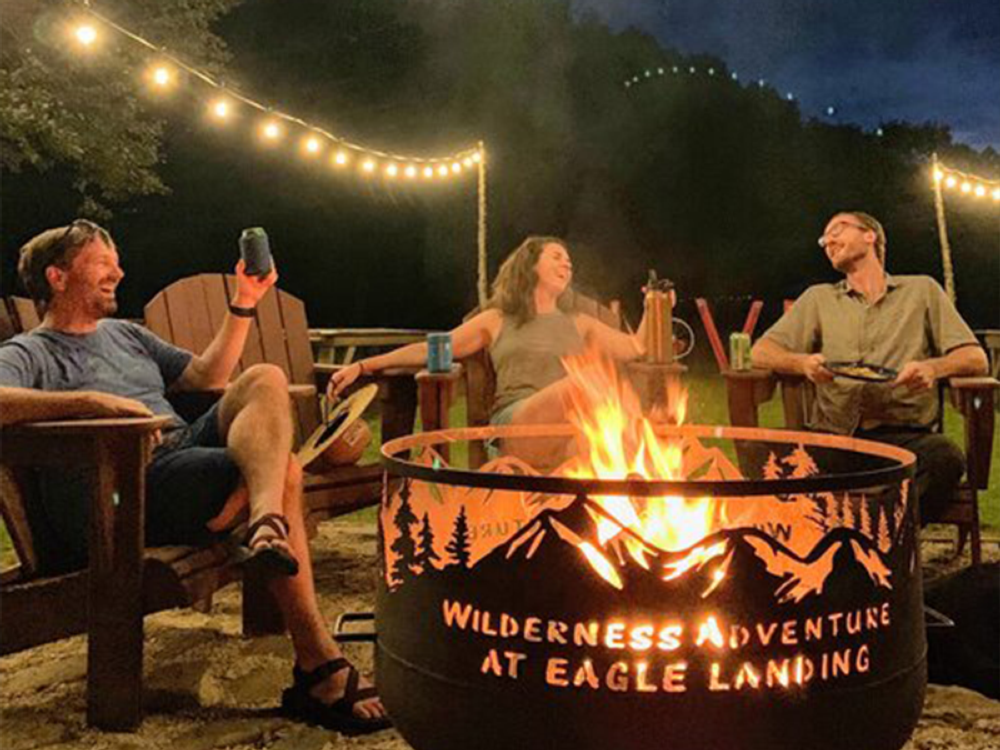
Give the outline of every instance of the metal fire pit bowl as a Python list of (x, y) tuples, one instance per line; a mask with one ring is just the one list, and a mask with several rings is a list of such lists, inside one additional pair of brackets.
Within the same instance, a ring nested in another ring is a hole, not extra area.
[(464, 458), (475, 441), (540, 440), (571, 463), (578, 445), (571, 426), (468, 428), (425, 433), (389, 441), (383, 448), (385, 466), (403, 481), (386, 483), (379, 521), (376, 670), (380, 693), (401, 734), (418, 750), (612, 750), (899, 749), (909, 737), (921, 711), (926, 683), (926, 646), (922, 608), (917, 509), (909, 494), (915, 456), (897, 447), (843, 437), (794, 432), (692, 425), (656, 428), (680, 448), (683, 481), (574, 479), (563, 475), (569, 464), (544, 473), (514, 456), (497, 456), (476, 470)]

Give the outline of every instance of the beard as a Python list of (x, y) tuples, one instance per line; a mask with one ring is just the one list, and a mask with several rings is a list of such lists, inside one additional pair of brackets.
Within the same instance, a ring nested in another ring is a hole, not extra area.
[(118, 304), (116, 296), (106, 297), (102, 295), (95, 299), (91, 308), (95, 318), (105, 318), (113, 316), (118, 311)]

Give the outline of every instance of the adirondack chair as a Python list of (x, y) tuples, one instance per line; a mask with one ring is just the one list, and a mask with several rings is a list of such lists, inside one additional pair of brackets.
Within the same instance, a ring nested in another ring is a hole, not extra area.
[[(330, 375), (338, 366), (314, 363), (304, 303), (283, 290), (273, 289), (259, 303), (244, 352), (234, 376), (254, 364), (268, 363), (280, 366), (291, 382), (296, 421), (296, 446), (309, 437), (322, 420), (317, 393), (323, 393)], [(153, 332), (168, 341), (195, 352), (202, 352), (219, 329), (235, 284), (235, 277), (221, 274), (201, 274), (176, 281), (157, 294), (145, 307), (145, 323)], [(382, 489), (382, 468), (378, 463), (358, 466), (346, 466), (325, 474), (306, 474), (305, 493), (309, 523), (314, 524), (323, 518), (349, 512), (379, 502)], [(382, 372), (375, 378), (362, 378), (360, 384), (378, 382), (381, 405), (381, 427), (383, 440), (412, 432), (416, 408), (415, 368)]]
[[(938, 523), (958, 526), (956, 555), (960, 554), (969, 540), (972, 563), (979, 566), (982, 559), (982, 547), (978, 499), (978, 493), (988, 487), (994, 431), (994, 402), (1000, 382), (991, 377), (955, 377), (939, 387), (940, 403), (937, 430), (942, 430), (946, 385), (953, 404), (964, 417), (964, 444), (967, 466), (967, 472)], [(768, 370), (755, 369), (743, 372), (729, 370), (723, 373), (726, 380), (730, 421), (733, 426), (755, 427), (759, 425), (758, 410), (760, 405), (770, 400), (780, 386), (786, 428), (799, 430), (804, 428), (812, 403), (814, 386), (803, 377), (774, 373)]]
[[(495, 394), (496, 380), (488, 350), (482, 350), (457, 362), (451, 373), (431, 373), (424, 369), (416, 375), (418, 387), (421, 422), (425, 430), (443, 429), (449, 426), (448, 413), (454, 397), (464, 387), (467, 406), (467, 426), (472, 427), (489, 426)], [(574, 305), (577, 310), (590, 315), (615, 328), (622, 327), (622, 317), (616, 301), (605, 307), (593, 299), (575, 292)], [(487, 460), (486, 451), (480, 441), (473, 441), (469, 447), (469, 462), (472, 467), (482, 466)], [(466, 316), (466, 321), (480, 312), (478, 307)]]
[[(202, 548), (179, 546), (144, 549), (143, 538), (145, 468), (151, 456), (153, 435), (169, 418), (77, 420), (17, 425), (0, 429), (0, 512), (17, 556), (18, 566), (4, 571), (0, 583), (0, 653), (7, 654), (84, 632), (88, 633), (87, 723), (103, 729), (124, 730), (136, 727), (141, 719), (143, 615), (174, 607), (208, 608), (213, 592), (241, 576), (226, 544)], [(31, 501), (35, 470), (65, 470), (68, 466), (87, 469), (93, 479), (89, 521), (89, 568), (59, 575), (48, 572), (43, 518)], [(263, 581), (245, 580), (243, 602), (243, 622), (245, 634), (283, 632), (284, 623)], [(36, 326), (39, 320), (31, 301), (17, 298), (0, 303), (0, 336), (6, 338)]]

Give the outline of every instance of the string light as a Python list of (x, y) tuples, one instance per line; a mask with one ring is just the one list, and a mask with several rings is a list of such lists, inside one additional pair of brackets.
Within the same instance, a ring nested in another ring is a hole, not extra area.
[(149, 77), (154, 86), (162, 89), (167, 87), (174, 81), (174, 73), (168, 66), (160, 64), (154, 67), (151, 71)]
[(264, 138), (271, 141), (275, 141), (279, 139), (282, 133), (280, 125), (276, 122), (272, 120), (264, 123), (261, 127), (261, 133)]
[(220, 120), (225, 120), (231, 115), (231, 105), (229, 101), (225, 99), (219, 99), (213, 102), (210, 109), (214, 117)]
[(89, 24), (82, 24), (74, 29), (74, 35), (78, 42), (85, 47), (91, 47), (98, 38), (98, 34), (96, 28)]
[[(327, 147), (337, 148), (331, 161), (334, 166), (343, 167), (357, 158), (362, 173), (368, 175), (378, 173), (390, 179), (399, 175), (401, 170), (410, 180), (421, 174), (430, 179), (437, 174), (443, 177), (464, 172), (462, 165), (469, 167), (482, 162), (481, 145), (457, 151), (449, 155), (419, 156), (397, 154), (368, 147), (351, 141), (285, 112), (261, 103), (237, 91), (225, 87), (211, 75), (186, 63), (139, 35), (97, 12), (87, 1), (83, 0), (83, 9), (94, 22), (78, 23), (70, 29), (73, 38), (81, 48), (92, 48), (106, 30), (110, 30), (145, 48), (161, 60), (150, 68), (147, 79), (155, 88), (164, 89), (178, 83), (178, 71), (184, 71), (191, 79), (207, 86), (217, 93), (226, 92), (224, 97), (217, 96), (207, 102), (208, 113), (215, 122), (223, 123), (233, 116), (237, 104), (255, 109), (266, 117), (258, 129), (260, 141), (276, 146), (287, 130), (294, 136), (296, 130), (302, 129), (301, 151), (304, 156), (314, 157)], [(646, 71), (647, 78), (652, 72)]]
[(962, 195), (973, 196), (978, 199), (989, 196), (995, 202), (1000, 202), (1000, 180), (991, 180), (946, 166), (938, 162), (938, 167), (932, 172), (932, 178), (935, 184), (942, 185), (947, 189), (951, 190), (957, 187)]
[(320, 141), (315, 136), (310, 136), (303, 141), (303, 148), (307, 154), (312, 155), (318, 154), (322, 148)]

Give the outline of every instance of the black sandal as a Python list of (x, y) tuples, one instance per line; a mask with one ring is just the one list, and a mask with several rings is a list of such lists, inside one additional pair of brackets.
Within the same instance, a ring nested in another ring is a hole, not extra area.
[[(289, 525), (287, 520), (282, 514), (270, 513), (261, 517), (248, 528), (243, 547), (243, 561), (246, 566), (259, 570), (262, 574), (271, 576), (276, 575), (291, 577), (298, 573), (299, 566), (295, 556), (290, 552), (289, 537)], [(275, 532), (255, 539), (255, 536), (262, 530)]]
[[(392, 721), (387, 717), (364, 718), (354, 714), (353, 707), (360, 702), (378, 696), (376, 687), (359, 688), (360, 673), (346, 658), (340, 657), (327, 662), (307, 673), (296, 665), (293, 670), (294, 685), (282, 691), (282, 711), (286, 716), (337, 731), (346, 736), (357, 736), (392, 727)], [(345, 669), (350, 669), (343, 697), (331, 704), (326, 704), (310, 694), (310, 690), (322, 681)]]

